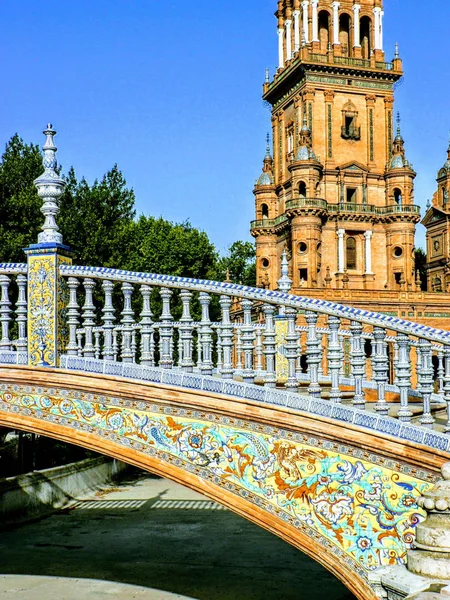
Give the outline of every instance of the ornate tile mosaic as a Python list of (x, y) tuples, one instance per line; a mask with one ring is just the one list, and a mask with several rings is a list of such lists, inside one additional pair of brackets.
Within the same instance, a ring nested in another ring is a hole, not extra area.
[(0, 410), (24, 414), (104, 437), (189, 471), (257, 505), (303, 532), (344, 561), (359, 576), (366, 578), (369, 571), (384, 565), (402, 564), (414, 538), (414, 528), (424, 515), (416, 504), (416, 499), (433, 484), (434, 475), (360, 449), (309, 435), (283, 430), (253, 422), (182, 408), (120, 399), (59, 389), (25, 388), (0, 384)]

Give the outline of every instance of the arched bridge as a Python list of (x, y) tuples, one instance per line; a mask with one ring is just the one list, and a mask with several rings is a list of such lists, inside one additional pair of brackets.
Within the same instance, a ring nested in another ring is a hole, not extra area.
[(45, 224), (38, 244), (27, 249), (27, 264), (0, 264), (0, 424), (52, 436), (114, 456), (194, 488), (280, 536), (329, 568), (360, 600), (381, 597), (379, 568), (404, 564), (418, 523), (426, 516), (416, 500), (436, 482), (441, 465), (450, 459), (450, 334), (404, 320), (286, 293), (287, 265), (284, 260), (279, 291), (255, 289), (233, 284), (71, 265), (70, 250), (63, 245), (56, 226), (57, 200), (63, 185), (55, 170), (53, 130), (49, 127), (44, 152), (45, 174), (35, 183), (44, 201)]

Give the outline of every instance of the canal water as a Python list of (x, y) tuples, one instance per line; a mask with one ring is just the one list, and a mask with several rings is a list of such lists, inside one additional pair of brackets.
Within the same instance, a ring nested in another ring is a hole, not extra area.
[[(351, 600), (355, 597), (325, 569), (280, 539), (191, 491), (172, 482), (137, 472), (117, 487), (109, 487), (77, 501), (72, 508), (35, 522), (9, 528), (0, 535), (0, 562), (1, 566), (0, 593), (3, 599), (25, 599), (27, 590), (33, 600), (47, 600), (53, 584), (56, 597), (71, 600), (94, 600), (107, 597), (101, 591), (102, 582), (109, 582), (111, 598), (135, 598), (150, 600), (188, 597), (197, 600)], [(145, 591), (128, 596), (124, 588), (117, 587), (117, 596), (112, 595), (111, 587), (114, 583), (140, 586)], [(85, 580), (100, 580), (91, 590), (87, 596)], [(64, 578), (80, 579), (79, 587), (69, 582), (61, 589)], [(21, 587), (15, 584), (18, 580), (6, 577), (13, 574), (20, 575)], [(43, 581), (29, 575), (55, 578)], [(14, 595), (20, 587), (22, 596)]]

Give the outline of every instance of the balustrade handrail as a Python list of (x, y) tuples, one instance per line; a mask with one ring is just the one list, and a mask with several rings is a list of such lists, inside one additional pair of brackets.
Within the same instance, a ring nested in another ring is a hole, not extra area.
[(304, 297), (277, 291), (249, 287), (238, 284), (147, 273), (143, 273), (107, 268), (61, 265), (60, 269), (61, 275), (65, 277), (86, 278), (133, 284), (144, 284), (155, 287), (210, 293), (244, 299), (252, 300), (267, 304), (293, 308), (300, 310), (311, 311), (325, 315), (332, 316), (394, 331), (445, 345), (450, 345), (450, 332), (440, 330), (424, 325), (404, 320), (400, 318), (364, 310), (354, 307), (341, 305), (325, 300)]
[(23, 263), (0, 263), (0, 275), (14, 275), (21, 274), (26, 275), (28, 270), (27, 264)]
[(291, 209), (307, 207), (316, 208), (327, 210), (328, 204), (326, 200), (319, 198), (309, 198), (305, 197), (305, 198), (300, 197), (298, 198), (294, 198), (290, 200), (286, 201), (286, 210)]

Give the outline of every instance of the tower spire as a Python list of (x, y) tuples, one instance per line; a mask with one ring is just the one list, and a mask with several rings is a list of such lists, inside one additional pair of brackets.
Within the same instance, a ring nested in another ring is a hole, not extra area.
[(266, 141), (266, 151), (264, 159), (263, 164), (262, 174), (257, 181), (257, 185), (273, 185), (274, 181), (273, 170), (273, 159), (271, 155), (270, 144), (270, 136), (267, 132)]

